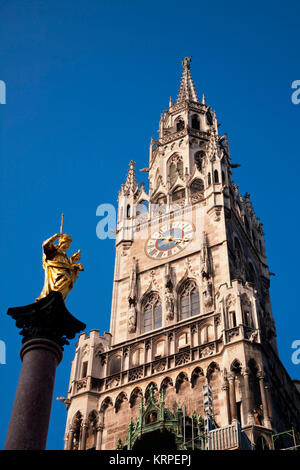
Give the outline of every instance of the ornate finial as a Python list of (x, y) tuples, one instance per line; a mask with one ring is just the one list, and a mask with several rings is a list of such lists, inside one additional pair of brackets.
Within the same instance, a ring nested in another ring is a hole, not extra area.
[(183, 61), (181, 62), (184, 69), (185, 70), (189, 70), (190, 68), (190, 63), (192, 59), (192, 55), (191, 57), (185, 57)]
[(202, 104), (206, 105), (206, 101), (205, 94), (203, 94), (202, 99)]
[(169, 108), (173, 106), (173, 101), (172, 96), (170, 96), (169, 103)]

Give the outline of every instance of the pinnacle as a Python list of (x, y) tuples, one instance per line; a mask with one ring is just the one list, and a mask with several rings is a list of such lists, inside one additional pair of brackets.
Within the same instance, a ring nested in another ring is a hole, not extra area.
[(127, 191), (134, 193), (135, 193), (138, 188), (138, 185), (136, 177), (135, 163), (132, 159), (129, 164), (129, 169), (124, 187), (124, 189), (127, 193)]
[(199, 102), (198, 97), (195, 88), (194, 83), (191, 76), (190, 67), (191, 58), (187, 57), (185, 57), (182, 63), (183, 67), (183, 72), (179, 91), (177, 99), (177, 103), (182, 102), (187, 100), (192, 101), (194, 101)]

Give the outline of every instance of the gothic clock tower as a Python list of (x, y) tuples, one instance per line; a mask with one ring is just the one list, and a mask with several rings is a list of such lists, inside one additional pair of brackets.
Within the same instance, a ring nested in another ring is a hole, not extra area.
[(297, 427), (300, 420), (300, 394), (281, 363), (277, 353), (276, 334), (269, 294), (269, 272), (266, 257), (262, 224), (255, 214), (248, 193), (241, 197), (238, 187), (232, 180), (232, 169), (238, 166), (231, 161), (227, 135), (219, 135), (216, 115), (203, 98), (199, 101), (190, 72), (190, 59), (186, 57), (183, 62), (183, 73), (176, 104), (170, 98), (168, 110), (161, 114), (158, 140), (151, 139), (148, 172), (149, 192), (136, 180), (135, 162), (131, 161), (126, 181), (119, 192), (115, 266), (110, 331), (101, 337), (98, 330), (80, 336), (73, 362), (67, 400), (68, 414), (65, 439), (65, 449), (159, 449), (163, 450), (190, 449), (246, 449), (272, 446), (272, 434)]

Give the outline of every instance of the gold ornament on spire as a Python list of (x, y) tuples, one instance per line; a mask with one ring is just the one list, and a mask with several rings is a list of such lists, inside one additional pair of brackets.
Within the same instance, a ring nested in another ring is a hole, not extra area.
[(183, 61), (181, 62), (184, 69), (190, 69), (190, 63), (192, 59), (192, 55), (191, 57), (185, 57)]
[[(52, 236), (43, 243), (43, 266), (45, 274), (44, 285), (41, 294), (36, 300), (37, 301), (47, 296), (52, 291), (56, 291), (61, 292), (64, 300), (72, 289), (79, 272), (84, 270), (82, 263), (76, 263), (80, 260), (81, 254), (81, 250), (79, 250), (69, 258), (65, 253), (69, 248), (72, 242), (72, 238), (68, 235), (63, 233), (63, 222), (64, 216), (62, 213), (60, 233)], [(59, 239), (58, 244), (53, 243)]]

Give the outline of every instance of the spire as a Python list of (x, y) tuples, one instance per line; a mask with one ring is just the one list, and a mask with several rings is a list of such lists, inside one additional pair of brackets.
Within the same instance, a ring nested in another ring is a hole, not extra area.
[(186, 56), (182, 62), (183, 68), (183, 72), (179, 91), (177, 99), (177, 103), (182, 102), (186, 100), (194, 101), (198, 102), (198, 98), (193, 81), (191, 75), (190, 70), (190, 66), (191, 58), (187, 57)]
[(136, 178), (135, 163), (132, 159), (129, 164), (129, 169), (124, 187), (124, 189), (127, 193), (127, 191), (134, 193), (137, 191), (138, 187), (137, 179)]

